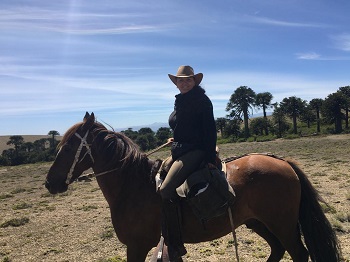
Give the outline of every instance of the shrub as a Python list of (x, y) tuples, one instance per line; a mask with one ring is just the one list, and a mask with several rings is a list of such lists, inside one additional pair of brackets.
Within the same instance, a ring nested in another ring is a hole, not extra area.
[(16, 218), (9, 220), (5, 222), (0, 225), (1, 228), (5, 228), (10, 226), (14, 227), (18, 227), (26, 224), (29, 222), (29, 218), (25, 217), (23, 218)]

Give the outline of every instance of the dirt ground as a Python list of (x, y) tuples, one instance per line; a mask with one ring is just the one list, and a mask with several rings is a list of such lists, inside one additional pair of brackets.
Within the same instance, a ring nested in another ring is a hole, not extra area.
[[(52, 262), (91, 261), (107, 262), (126, 261), (126, 247), (119, 242), (112, 228), (108, 206), (95, 180), (88, 182), (77, 182), (72, 184), (68, 192), (54, 196), (50, 195), (44, 187), (44, 182), (50, 163), (26, 165), (14, 167), (0, 167), (0, 262), (11, 261), (15, 262), (32, 261)], [(331, 207), (326, 214), (337, 233), (342, 249), (344, 261), (349, 262), (350, 256), (350, 135), (336, 135), (332, 136), (304, 138), (293, 140), (281, 140), (259, 143), (245, 143), (220, 145), (221, 158), (253, 152), (271, 152), (277, 155), (296, 160)], [(198, 244), (186, 244), (188, 254), (184, 257), (184, 261), (236, 261), (232, 238), (230, 234), (217, 240)], [(247, 262), (266, 261), (269, 253), (268, 245), (253, 232), (243, 226), (236, 230), (238, 240), (240, 261)], [(162, 151), (150, 157), (155, 158), (167, 156), (169, 151)], [(290, 257), (286, 254), (282, 261), (291, 261)], [(24, 224), (19, 226), (14, 226), (16, 221)], [(148, 258), (152, 255), (150, 251)]]

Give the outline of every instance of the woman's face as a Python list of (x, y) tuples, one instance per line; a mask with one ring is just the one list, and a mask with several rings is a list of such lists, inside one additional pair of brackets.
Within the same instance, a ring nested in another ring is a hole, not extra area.
[(179, 89), (181, 94), (184, 94), (188, 92), (195, 86), (195, 82), (194, 77), (178, 77), (176, 80), (176, 85), (178, 89)]

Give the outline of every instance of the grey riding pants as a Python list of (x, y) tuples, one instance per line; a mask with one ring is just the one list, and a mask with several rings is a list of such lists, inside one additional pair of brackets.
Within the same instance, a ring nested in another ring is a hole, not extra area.
[(171, 165), (167, 175), (161, 186), (159, 190), (161, 196), (163, 200), (171, 200), (177, 198), (176, 188), (180, 186), (188, 177), (190, 175), (198, 168), (205, 158), (205, 151), (199, 150), (193, 150), (186, 153), (174, 161), (171, 156), (166, 160), (165, 167)]

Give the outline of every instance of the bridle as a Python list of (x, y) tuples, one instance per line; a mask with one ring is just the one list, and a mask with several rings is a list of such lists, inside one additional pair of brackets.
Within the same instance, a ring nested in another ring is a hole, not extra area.
[[(82, 162), (86, 156), (87, 155), (89, 155), (92, 162), (94, 163), (94, 159), (92, 155), (91, 149), (90, 147), (91, 145), (87, 143), (87, 137), (89, 133), (89, 130), (87, 130), (86, 134), (82, 137), (76, 132), (74, 135), (78, 137), (81, 141), (74, 158), (74, 160), (70, 169), (67, 175), (66, 182), (67, 185), (69, 185), (71, 180), (73, 176), (73, 172), (76, 165), (78, 163)], [(86, 152), (83, 157), (79, 160), (80, 155), (83, 148), (84, 147), (86, 148)]]
[[(76, 165), (78, 163), (82, 162), (87, 155), (89, 155), (92, 162), (94, 165), (94, 159), (92, 155), (91, 148), (91, 144), (88, 144), (87, 139), (88, 133), (89, 135), (89, 129), (83, 137), (81, 136), (76, 132), (74, 135), (78, 137), (81, 141), (74, 158), (74, 160), (70, 169), (67, 175), (67, 177), (65, 182), (68, 186), (73, 176), (73, 172)], [(111, 170), (105, 171), (97, 174), (93, 173), (93, 177), (97, 177), (120, 169), (119, 167)], [(80, 160), (79, 159), (83, 147), (87, 148), (86, 149), (86, 152)]]

